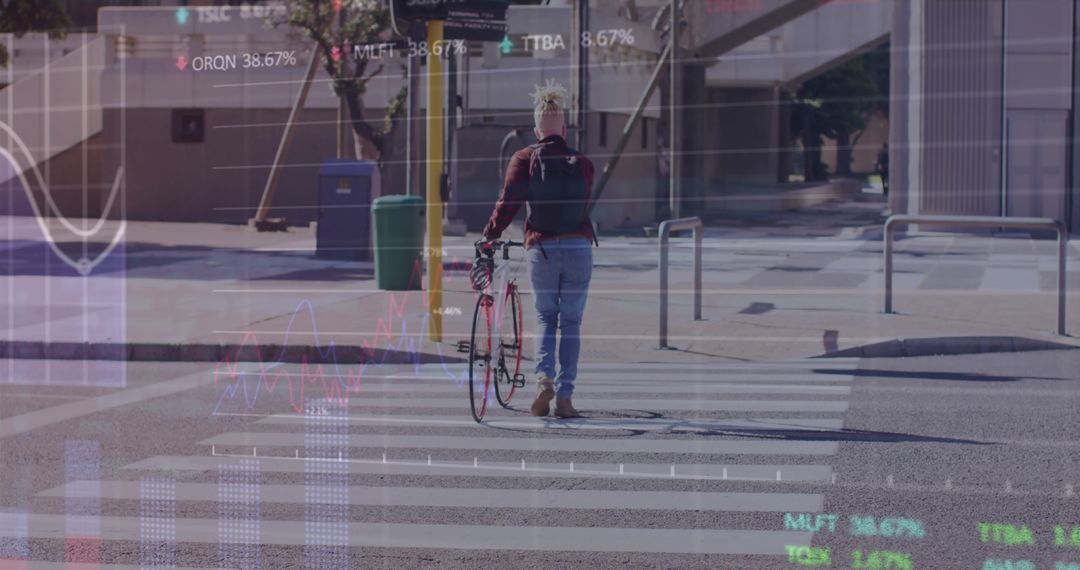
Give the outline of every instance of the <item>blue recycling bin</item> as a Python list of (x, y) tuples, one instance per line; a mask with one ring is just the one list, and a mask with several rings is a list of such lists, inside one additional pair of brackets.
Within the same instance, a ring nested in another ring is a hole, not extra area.
[(333, 160), (322, 163), (318, 175), (318, 201), (316, 239), (316, 256), (334, 258), (368, 261), (372, 260), (371, 237), (371, 212), (372, 196), (379, 194), (379, 175), (377, 162), (365, 160)]

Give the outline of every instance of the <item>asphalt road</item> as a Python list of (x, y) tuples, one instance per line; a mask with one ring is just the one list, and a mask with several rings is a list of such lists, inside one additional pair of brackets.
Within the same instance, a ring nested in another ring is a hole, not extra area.
[[(778, 363), (726, 363), (704, 367), (609, 362), (584, 365), (575, 404), (588, 417), (572, 421), (539, 420), (526, 415), (527, 394), (518, 394), (513, 410), (493, 409), (482, 427), (471, 421), (459, 367), (369, 367), (345, 407), (324, 399), (338, 377), (293, 365), (260, 371), (255, 363), (214, 369), (203, 364), (138, 363), (109, 368), (79, 362), (3, 361), (0, 366), (18, 384), (0, 384), (0, 537), (0, 567), (64, 567), (64, 561), (100, 563), (97, 567), (358, 568), (801, 568), (793, 557), (828, 559), (830, 568), (984, 568), (987, 559), (1015, 561), (1013, 568), (1055, 568), (1055, 562), (1080, 563), (1080, 546), (1069, 543), (1073, 523), (1080, 526), (1080, 489), (1080, 351), (872, 360), (817, 359)], [(1054, 525), (1062, 525), (1066, 545), (1054, 545)], [(857, 549), (864, 563), (852, 564)]]

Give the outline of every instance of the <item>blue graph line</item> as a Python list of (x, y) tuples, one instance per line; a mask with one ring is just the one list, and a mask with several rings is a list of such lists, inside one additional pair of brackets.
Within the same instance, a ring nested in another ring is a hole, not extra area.
[[(256, 372), (236, 371), (237, 379), (225, 386), (211, 414), (217, 414), (222, 404), (228, 399), (235, 399), (241, 394), (248, 409), (254, 408), (262, 391), (266, 373), (285, 364), (284, 357), (295, 321), (305, 307), (309, 317), (315, 341), (316, 352), (321, 361), (318, 365), (325, 363), (333, 366), (333, 380), (344, 394), (349, 391), (348, 374), (343, 371), (336, 352), (337, 345), (331, 339), (324, 350), (319, 336), (314, 308), (309, 300), (303, 299), (298, 304), (290, 318), (284, 334), (284, 338), (278, 358), (267, 364), (262, 363), (260, 354), (260, 370)], [(355, 375), (358, 380), (363, 378), (368, 365), (373, 364), (378, 368), (383, 368), (391, 352), (403, 352), (410, 356), (415, 374), (420, 374), (422, 340), (418, 343), (408, 335), (407, 319), (402, 319), (400, 339), (395, 343), (389, 343), (379, 361), (363, 361)], [(435, 343), (440, 366), (448, 379), (454, 380), (456, 385), (463, 386), (467, 376), (466, 372), (455, 373), (448, 368), (446, 356), (442, 353), (440, 344)], [(249, 391), (248, 381), (250, 376), (255, 376), (256, 385), (253, 391)], [(425, 312), (419, 330), (423, 330), (429, 317)], [(292, 393), (292, 378), (286, 378), (290, 394)], [(302, 372), (300, 378), (302, 393), (304, 380)], [(239, 360), (232, 363), (239, 366)]]

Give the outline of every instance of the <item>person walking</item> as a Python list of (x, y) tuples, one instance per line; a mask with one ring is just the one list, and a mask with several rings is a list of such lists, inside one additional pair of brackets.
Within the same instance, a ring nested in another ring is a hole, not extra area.
[[(516, 152), (510, 160), (502, 190), (483, 233), (487, 240), (497, 240), (523, 205), (528, 203), (528, 215), (524, 225), (526, 251), (537, 316), (536, 354), (534, 374), (537, 384), (537, 393), (530, 410), (533, 416), (548, 416), (552, 399), (556, 400), (554, 415), (563, 418), (580, 416), (572, 403), (581, 344), (580, 331), (592, 270), (592, 245), (597, 242), (593, 226), (588, 216), (594, 167), (589, 159), (567, 145), (565, 118), (566, 90), (552, 79), (533, 92), (535, 133), (539, 142)], [(555, 371), (557, 330), (560, 334), (557, 356), (559, 370)]]
[(878, 154), (875, 166), (882, 181), (883, 195), (887, 198), (889, 187), (889, 159), (888, 142), (882, 144), (882, 146)]

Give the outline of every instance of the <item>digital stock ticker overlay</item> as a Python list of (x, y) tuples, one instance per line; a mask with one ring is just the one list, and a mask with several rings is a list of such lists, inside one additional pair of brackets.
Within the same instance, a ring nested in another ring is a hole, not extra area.
[(1049, 0), (0, 0), (0, 465), (0, 569), (669, 568), (673, 569), (1080, 570), (1080, 95), (1080, 1)]

